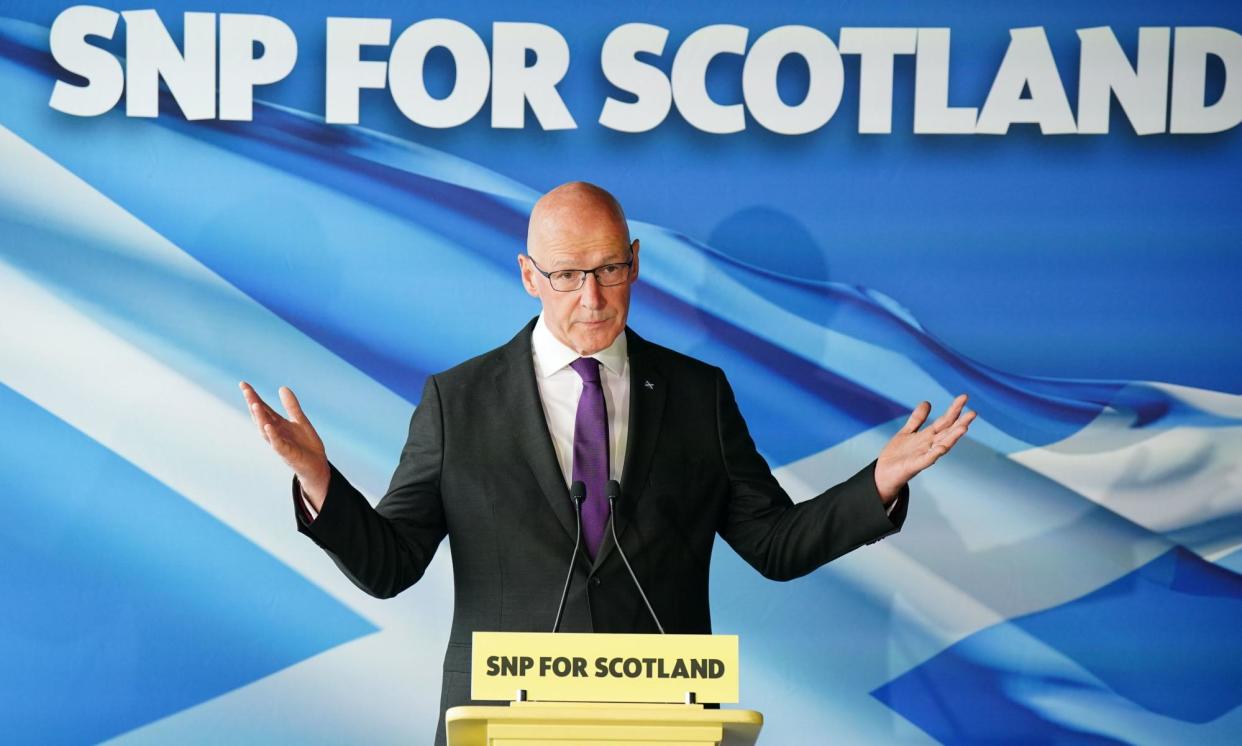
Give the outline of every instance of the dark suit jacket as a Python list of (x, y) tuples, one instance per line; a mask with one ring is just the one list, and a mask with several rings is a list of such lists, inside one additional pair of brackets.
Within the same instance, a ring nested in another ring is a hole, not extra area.
[[(444, 663), (439, 741), (443, 739), (443, 709), (469, 702), (470, 635), (475, 631), (550, 631), (574, 542), (575, 518), (567, 487), (557, 461), (538, 394), (530, 346), (534, 320), (505, 345), (428, 379), (388, 491), (375, 509), (334, 467), (323, 510), (311, 524), (299, 514), (298, 528), (326, 551), (358, 587), (377, 597), (392, 597), (419, 580), (446, 534), (452, 555), (456, 599), (450, 639)], [(798, 577), (847, 552), (898, 530), (905, 519), (906, 495), (890, 518), (876, 492), (872, 465), (813, 499), (796, 505), (779, 486), (752, 441), (722, 370), (647, 341), (627, 329), (630, 364), (630, 423), (620, 502), (613, 518), (620, 542), (668, 633), (710, 633), (709, 564), (717, 533), (765, 577), (782, 580)], [(656, 632), (609, 534), (592, 564), (583, 552), (577, 557), (562, 630), (585, 632)]]

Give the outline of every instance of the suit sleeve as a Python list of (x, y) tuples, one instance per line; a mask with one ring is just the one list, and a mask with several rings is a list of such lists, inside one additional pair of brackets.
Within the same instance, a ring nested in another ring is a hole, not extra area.
[(721, 371), (717, 375), (717, 425), (721, 456), (728, 480), (729, 494), (718, 532), (744, 559), (766, 577), (782, 581), (799, 577), (862, 545), (872, 543), (900, 529), (905, 519), (909, 495), (907, 486), (898, 496), (890, 515), (875, 488), (874, 461), (847, 480), (804, 502), (795, 505), (773, 476), (767, 464), (757, 450), (737, 406), (732, 389)]
[(328, 490), (319, 515), (310, 520), (299, 504), (301, 493), (296, 477), (292, 486), (297, 528), (327, 552), (352, 582), (369, 594), (383, 599), (394, 596), (421, 578), (447, 531), (440, 487), (444, 432), (438, 386), (433, 376), (428, 378), (420, 403), (412, 415), (407, 440), (387, 492), (375, 508), (333, 465)]

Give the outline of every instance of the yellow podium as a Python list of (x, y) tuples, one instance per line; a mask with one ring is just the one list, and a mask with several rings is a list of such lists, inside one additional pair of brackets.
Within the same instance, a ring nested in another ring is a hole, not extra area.
[(655, 704), (514, 702), (509, 706), (484, 707), (468, 706), (451, 708), (445, 716), (449, 746), (567, 746), (571, 745), (636, 746), (654, 744), (661, 746), (749, 746), (755, 742), (762, 724), (762, 715), (750, 710), (707, 710), (698, 705)]
[(737, 637), (726, 635), (644, 635), (505, 633), (476, 633), (473, 640), (472, 699), (512, 700), (508, 706), (461, 706), (446, 711), (446, 732), (449, 746), (643, 746), (749, 746), (756, 742), (763, 720), (758, 711), (704, 708), (701, 702), (734, 703), (738, 702)]

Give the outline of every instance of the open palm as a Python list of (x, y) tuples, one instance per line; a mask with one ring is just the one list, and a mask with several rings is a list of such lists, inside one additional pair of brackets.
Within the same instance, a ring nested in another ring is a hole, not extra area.
[(933, 464), (953, 447), (956, 442), (964, 435), (977, 414), (973, 411), (962, 413), (968, 397), (964, 394), (956, 398), (948, 410), (928, 427), (921, 429), (931, 411), (931, 404), (923, 401), (915, 409), (905, 424), (884, 447), (877, 461), (875, 472), (876, 486), (882, 498), (887, 502), (894, 498), (905, 484), (916, 475)]
[(240, 382), (240, 387), (246, 400), (251, 416), (263, 438), (294, 472), (301, 483), (302, 489), (315, 508), (319, 509), (326, 494), (330, 475), (330, 469), (322, 441), (302, 410), (294, 393), (287, 387), (281, 387), (278, 394), (288, 417), (282, 417), (269, 406), (247, 382)]

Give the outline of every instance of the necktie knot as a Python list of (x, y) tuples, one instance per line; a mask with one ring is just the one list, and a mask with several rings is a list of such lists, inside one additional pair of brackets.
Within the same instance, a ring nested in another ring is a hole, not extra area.
[(589, 357), (581, 357), (569, 364), (581, 378), (584, 383), (600, 383), (599, 360)]

